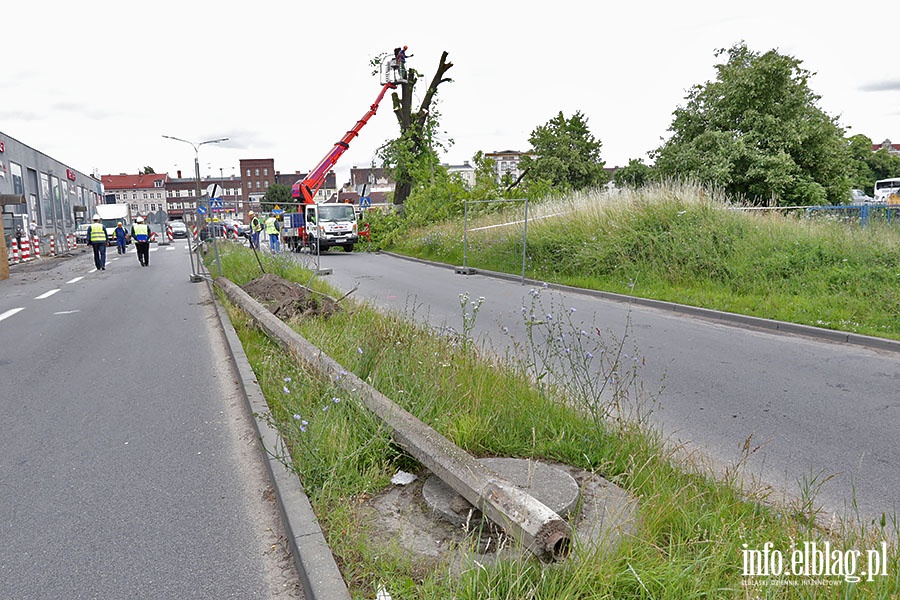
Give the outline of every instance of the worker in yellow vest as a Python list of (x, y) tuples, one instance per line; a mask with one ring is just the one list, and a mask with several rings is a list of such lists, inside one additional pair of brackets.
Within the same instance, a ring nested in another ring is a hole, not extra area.
[(150, 235), (149, 226), (145, 224), (142, 217), (138, 216), (132, 228), (131, 235), (135, 245), (139, 262), (143, 266), (149, 266), (149, 255)]
[(277, 220), (274, 215), (270, 215), (265, 222), (266, 233), (269, 237), (269, 247), (271, 252), (280, 252), (280, 247), (279, 230)]
[(102, 223), (99, 215), (95, 214), (93, 217), (92, 222), (88, 227), (87, 235), (88, 243), (92, 245), (95, 266), (97, 270), (105, 270), (106, 254), (106, 248), (108, 239), (106, 229)]

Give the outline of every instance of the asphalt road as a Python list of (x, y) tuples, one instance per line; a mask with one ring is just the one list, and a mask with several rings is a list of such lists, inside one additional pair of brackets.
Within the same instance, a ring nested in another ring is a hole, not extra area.
[(14, 267), (10, 280), (0, 281), (0, 466), (0, 598), (175, 598), (258, 599), (300, 597), (298, 580), (283, 544), (282, 529), (250, 420), (239, 390), (206, 283), (190, 283), (191, 268), (184, 241), (152, 247), (149, 267), (140, 267), (133, 249), (120, 258), (112, 247), (106, 271), (95, 271), (90, 254), (77, 251), (71, 259), (44, 261), (51, 268)]
[[(900, 499), (900, 354), (804, 337), (763, 331), (563, 291), (538, 289), (540, 310), (570, 314), (587, 332), (598, 326), (608, 336), (628, 336), (623, 349), (638, 359), (640, 381), (646, 391), (659, 390), (651, 417), (674, 445), (681, 446), (720, 473), (743, 464), (742, 473), (771, 486), (773, 498), (810, 498), (823, 513), (869, 520), (897, 514)], [(458, 275), (454, 270), (381, 254), (353, 254), (331, 251), (321, 256), (320, 267), (333, 269), (325, 278), (345, 293), (358, 284), (353, 296), (440, 328), (464, 329), (459, 294), (484, 298), (471, 334), (501, 354), (518, 343), (521, 349), (525, 334), (523, 309), (533, 312), (531, 286), (480, 275)], [(760, 447), (744, 459), (743, 447), (749, 437), (751, 450)]]

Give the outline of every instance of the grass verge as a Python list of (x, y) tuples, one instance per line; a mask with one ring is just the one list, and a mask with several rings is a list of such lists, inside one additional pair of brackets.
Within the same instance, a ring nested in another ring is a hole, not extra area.
[[(459, 570), (449, 560), (418, 557), (397, 544), (387, 547), (377, 542), (377, 524), (367, 517), (366, 502), (385, 489), (396, 470), (417, 471), (419, 466), (392, 443), (386, 431), (349, 395), (298, 366), (232, 305), (227, 308), (272, 411), (270, 415), (288, 445), (296, 472), (301, 479), (354, 597), (373, 598), (382, 585), (394, 598), (518, 599), (523, 598), (894, 598), (900, 589), (897, 541), (883, 526), (826, 531), (815, 525), (814, 497), (797, 506), (776, 507), (740, 487), (736, 464), (728, 481), (715, 481), (703, 468), (678, 458), (640, 421), (612, 417), (626, 401), (639, 403), (635, 356), (624, 362), (622, 353), (606, 352), (607, 360), (592, 362), (588, 350), (579, 351), (587, 371), (604, 384), (599, 389), (582, 385), (563, 390), (534, 370), (538, 361), (499, 361), (484, 357), (465, 335), (478, 301), (461, 303), (462, 335), (438, 335), (401, 316), (384, 315), (357, 303), (327, 320), (312, 318), (290, 323), (296, 330), (344, 366), (473, 455), (531, 457), (561, 462), (599, 473), (639, 499), (639, 530), (610, 555), (580, 553), (564, 562), (547, 566), (529, 558), (487, 564), (470, 561)], [(841, 573), (829, 576), (746, 576), (747, 551), (777, 550), (785, 556), (782, 567), (790, 567), (792, 552), (807, 543), (823, 549), (826, 542), (844, 558), (859, 550), (863, 556), (851, 574), (849, 560), (842, 561)], [(253, 257), (244, 249), (230, 249), (222, 254), (223, 273), (240, 286), (260, 273)], [(266, 257), (266, 270), (306, 284), (311, 277), (288, 258)], [(866, 553), (880, 548), (887, 543), (882, 575), (854, 579), (863, 570)], [(593, 343), (615, 349), (618, 342), (597, 339)]]

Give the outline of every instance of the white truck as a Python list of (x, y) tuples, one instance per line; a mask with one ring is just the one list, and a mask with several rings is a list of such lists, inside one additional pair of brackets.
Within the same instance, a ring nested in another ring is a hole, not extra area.
[(107, 245), (116, 245), (116, 238), (115, 229), (120, 221), (127, 232), (130, 232), (126, 242), (130, 244), (131, 213), (129, 205), (125, 204), (100, 204), (95, 207), (95, 213), (99, 216), (104, 227), (107, 233)]
[(285, 214), (281, 234), (285, 246), (298, 253), (304, 246), (313, 253), (324, 252), (335, 246), (340, 246), (347, 252), (352, 252), (358, 240), (358, 224), (353, 205), (342, 203), (300, 204), (302, 212)]

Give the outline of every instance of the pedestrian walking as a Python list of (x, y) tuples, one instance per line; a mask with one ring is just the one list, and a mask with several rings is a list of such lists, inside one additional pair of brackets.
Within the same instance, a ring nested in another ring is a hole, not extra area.
[(255, 215), (254, 211), (249, 211), (249, 215), (251, 218), (250, 226), (251, 230), (251, 248), (259, 250), (259, 240), (262, 229), (262, 224), (259, 218)]
[(21, 227), (22, 226), (17, 226), (15, 232), (15, 236), (17, 244), (17, 248), (18, 248), (20, 252), (22, 249), (22, 241), (23, 231)]
[(102, 223), (99, 215), (95, 214), (88, 228), (87, 235), (88, 242), (92, 245), (95, 266), (97, 270), (105, 270), (107, 237), (107, 233)]
[(123, 222), (118, 222), (115, 230), (117, 246), (117, 254), (126, 254), (127, 233), (123, 226)]
[(280, 251), (279, 229), (277, 220), (274, 215), (270, 215), (265, 222), (266, 233), (269, 237), (269, 245), (270, 251), (277, 253)]
[(135, 220), (135, 222), (132, 227), (131, 235), (134, 242), (138, 258), (140, 264), (145, 267), (149, 265), (149, 255), (150, 235), (149, 226), (145, 224), (143, 218), (139, 216)]

